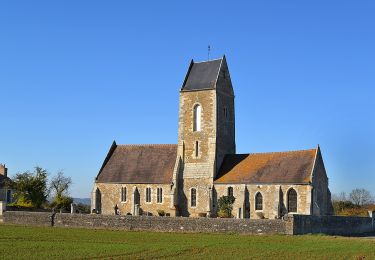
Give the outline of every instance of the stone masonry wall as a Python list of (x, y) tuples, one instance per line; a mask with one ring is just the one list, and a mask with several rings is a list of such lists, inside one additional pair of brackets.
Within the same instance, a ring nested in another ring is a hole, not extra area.
[[(178, 174), (178, 197), (178, 214), (182, 216), (198, 216), (199, 213), (206, 213), (209, 209), (209, 200), (208, 189), (212, 186), (214, 171), (214, 166), (216, 150), (216, 94), (215, 90), (205, 90), (203, 91), (180, 92), (179, 134), (179, 146), (183, 149), (179, 149), (179, 155), (182, 159), (183, 166)], [(198, 103), (201, 107), (201, 131), (193, 131), (194, 108)], [(191, 208), (191, 188), (197, 189), (197, 205)], [(199, 144), (198, 157), (195, 156), (196, 142)]]
[[(209, 210), (209, 188), (212, 184), (212, 179), (208, 178), (204, 179), (200, 178), (198, 179), (183, 179), (179, 181), (182, 187), (179, 191), (179, 201), (180, 215), (188, 217), (198, 217), (200, 213), (207, 214)], [(196, 206), (194, 207), (191, 206), (191, 190), (192, 188), (196, 189)]]
[(311, 216), (293, 215), (293, 234), (321, 233), (333, 235), (348, 235), (357, 234), (375, 231), (374, 219), (367, 217), (356, 217), (334, 216)]
[[(310, 214), (311, 194), (311, 185), (256, 185), (234, 184), (236, 185), (215, 184), (215, 188), (218, 200), (223, 195), (228, 196), (228, 187), (233, 187), (233, 194), (236, 199), (233, 208), (232, 214), (237, 218), (240, 211), (241, 215), (240, 218), (244, 218), (259, 219), (261, 215), (269, 219), (274, 219), (281, 215), (287, 214), (287, 191), (292, 188), (297, 191), (297, 210), (296, 214)], [(259, 191), (263, 197), (263, 210), (255, 210), (255, 196)], [(279, 201), (281, 201), (281, 208), (279, 208)], [(217, 204), (217, 199), (214, 203), (215, 207)]]
[(26, 225), (39, 226), (52, 226), (53, 220), (53, 214), (50, 212), (34, 212), (14, 211), (7, 211), (3, 213), (2, 220), (3, 223), (16, 224)]
[[(169, 184), (118, 184), (100, 183), (96, 183), (96, 187), (100, 190), (101, 194), (101, 198), (102, 214), (109, 215), (114, 215), (114, 208), (117, 203), (117, 205), (121, 215), (125, 215), (128, 213), (132, 213), (132, 206), (133, 208), (132, 198), (133, 188), (137, 187), (140, 197), (140, 209), (144, 212), (148, 212), (154, 215), (158, 215), (157, 210), (163, 210), (173, 216), (176, 212), (171, 207), (173, 203), (171, 203), (171, 192)], [(163, 198), (162, 203), (157, 203), (157, 188), (163, 188)], [(121, 190), (122, 186), (127, 188), (126, 201), (122, 202), (121, 199)], [(151, 202), (146, 202), (146, 188), (151, 187)]]
[(113, 216), (85, 215), (56, 214), (55, 223), (55, 227), (77, 227), (106, 228), (112, 228), (128, 230), (143, 230), (169, 232), (207, 232), (211, 233), (224, 232), (247, 234), (283, 234), (287, 233), (287, 222), (282, 220), (252, 220), (230, 219), (191, 218), (179, 217), (175, 218), (167, 217), (153, 217), (143, 216), (139, 217), (127, 216)]
[[(216, 135), (215, 119), (216, 99), (215, 90), (205, 90), (203, 91), (181, 92), (180, 95), (179, 128), (179, 134), (178, 138), (179, 142), (184, 142), (184, 148), (183, 161), (186, 163), (204, 163), (209, 162), (213, 163), (213, 159), (215, 158), (215, 147), (210, 146), (211, 144), (210, 140), (215, 139)], [(199, 104), (201, 107), (201, 131), (193, 131), (194, 107)], [(199, 141), (199, 149), (198, 157), (195, 156), (195, 149), (196, 141)], [(210, 177), (211, 172), (204, 172)]]
[(234, 94), (229, 71), (225, 59), (223, 59), (222, 65), (219, 73), (216, 88), (217, 94), (216, 103), (217, 101), (216, 110), (216, 130), (217, 134), (216, 143), (216, 175), (218, 171), (226, 154), (236, 154), (235, 139), (235, 115)]
[(207, 232), (211, 233), (224, 232), (243, 234), (298, 234), (317, 233), (341, 235), (349, 235), (375, 231), (374, 214), (373, 218), (367, 217), (318, 216), (297, 215), (289, 216), (286, 220), (276, 219), (230, 219), (208, 218), (187, 218), (183, 217), (129, 216), (71, 214), (61, 213), (53, 214), (49, 212), (17, 212), (7, 211), (0, 218), (0, 222), (8, 224), (16, 224), (36, 226), (72, 227), (103, 228), (127, 230), (152, 231), (165, 232)]

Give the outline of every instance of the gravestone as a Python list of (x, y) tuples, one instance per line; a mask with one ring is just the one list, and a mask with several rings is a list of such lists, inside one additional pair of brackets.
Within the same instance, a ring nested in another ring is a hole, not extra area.
[(2, 201), (0, 201), (0, 215), (3, 215), (3, 213), (6, 209), (6, 202)]
[(369, 217), (373, 218), (372, 219), (372, 230), (375, 231), (375, 211), (368, 211)]
[(139, 204), (135, 204), (134, 216), (139, 216), (140, 214), (140, 205)]

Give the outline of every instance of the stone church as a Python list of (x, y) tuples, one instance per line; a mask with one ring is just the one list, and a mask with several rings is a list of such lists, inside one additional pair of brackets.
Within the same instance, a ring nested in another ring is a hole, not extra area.
[(222, 196), (231, 195), (235, 197), (232, 214), (238, 218), (279, 218), (287, 214), (327, 215), (332, 213), (331, 195), (328, 186), (328, 180), (319, 146), (312, 149), (296, 151), (262, 153), (236, 154), (234, 93), (225, 56), (219, 59), (201, 62), (191, 61), (180, 91), (179, 110), (178, 144), (117, 145), (114, 141), (95, 179), (92, 195), (92, 211), (101, 214), (111, 214), (152, 215), (165, 214), (171, 216), (216, 217), (218, 212), (218, 199)]

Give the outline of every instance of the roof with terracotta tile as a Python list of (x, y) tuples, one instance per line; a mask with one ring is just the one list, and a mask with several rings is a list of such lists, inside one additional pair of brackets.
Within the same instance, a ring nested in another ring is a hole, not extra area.
[(214, 182), (217, 183), (238, 184), (255, 183), (309, 183), (311, 180), (311, 175), (317, 151), (317, 149), (312, 149), (310, 150), (306, 150), (283, 152), (244, 154), (240, 154), (226, 155)]
[(118, 145), (114, 142), (110, 150), (96, 179), (97, 182), (104, 183), (135, 183), (139, 184), (144, 183), (171, 183), (177, 154), (177, 145), (171, 144), (134, 145)]

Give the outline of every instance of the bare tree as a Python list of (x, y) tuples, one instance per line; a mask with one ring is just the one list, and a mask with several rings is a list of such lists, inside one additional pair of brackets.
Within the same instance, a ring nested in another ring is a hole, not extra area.
[(60, 198), (68, 195), (68, 190), (70, 186), (72, 183), (72, 181), (70, 177), (65, 177), (63, 172), (61, 171), (59, 171), (56, 176), (53, 177), (50, 183), (50, 188), (52, 192), (55, 197)]
[(332, 201), (337, 202), (343, 201), (341, 202), (347, 201), (347, 197), (345, 192), (341, 192), (338, 194), (333, 194), (332, 197)]
[(339, 200), (342, 201), (347, 201), (347, 199), (346, 192), (341, 192), (339, 195)]
[(352, 190), (352, 191), (349, 195), (350, 200), (356, 205), (362, 206), (363, 205), (369, 204), (372, 202), (372, 198), (371, 194), (368, 190), (362, 189), (358, 189), (359, 188)]

